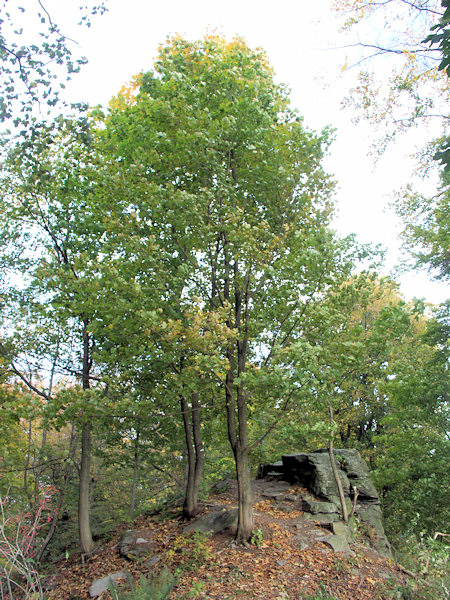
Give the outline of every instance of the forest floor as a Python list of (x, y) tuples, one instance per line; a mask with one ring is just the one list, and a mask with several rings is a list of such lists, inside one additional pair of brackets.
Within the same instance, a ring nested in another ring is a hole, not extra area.
[[(120, 556), (118, 548), (121, 535), (130, 525), (118, 527), (107, 541), (100, 542), (94, 553), (83, 561), (78, 555), (56, 562), (47, 595), (48, 600), (84, 600), (89, 598), (89, 588), (95, 580), (120, 571), (127, 572), (138, 583), (142, 576), (147, 577), (166, 568), (177, 575), (177, 582), (169, 596), (170, 600), (200, 598), (212, 600), (256, 599), (261, 600), (384, 600), (403, 597), (400, 592), (408, 582), (409, 575), (392, 560), (384, 558), (372, 549), (361, 534), (357, 535), (349, 553), (334, 552), (322, 539), (327, 533), (326, 526), (302, 519), (303, 512), (295, 507), (295, 500), (304, 489), (293, 487), (285, 493), (286, 507), (273, 499), (267, 498), (267, 480), (254, 481), (255, 542), (248, 547), (235, 547), (231, 530), (209, 537), (193, 533), (185, 533), (180, 508), (155, 516), (141, 516), (134, 525), (134, 529), (147, 531), (156, 547), (155, 560), (130, 561)], [(211, 495), (203, 507), (204, 512), (237, 506), (235, 482), (230, 482), (226, 489)], [(109, 592), (104, 592), (99, 599), (110, 598)], [(128, 585), (126, 579), (119, 587)]]

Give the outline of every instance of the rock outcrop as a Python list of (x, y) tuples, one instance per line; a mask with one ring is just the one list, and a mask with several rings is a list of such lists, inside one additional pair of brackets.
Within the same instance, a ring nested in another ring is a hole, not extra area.
[[(260, 477), (282, 480), (304, 487), (315, 496), (302, 498), (302, 508), (305, 512), (305, 518), (323, 523), (332, 523), (339, 520), (341, 509), (336, 483), (331, 467), (331, 463), (328, 451), (322, 450), (310, 453), (301, 453), (283, 456), (281, 461), (260, 468)], [(338, 449), (334, 451), (339, 475), (349, 508), (352, 506), (353, 488), (357, 489), (358, 494), (355, 512), (361, 522), (366, 525), (370, 535), (371, 545), (383, 556), (391, 556), (390, 546), (385, 534), (382, 522), (382, 514), (379, 497), (369, 474), (368, 467), (357, 450), (351, 449)]]
[(222, 509), (224, 510), (211, 512), (204, 515), (191, 523), (184, 528), (184, 532), (186, 533), (194, 531), (210, 534), (216, 534), (230, 528), (236, 527), (238, 520), (238, 513), (237, 509), (230, 510)]

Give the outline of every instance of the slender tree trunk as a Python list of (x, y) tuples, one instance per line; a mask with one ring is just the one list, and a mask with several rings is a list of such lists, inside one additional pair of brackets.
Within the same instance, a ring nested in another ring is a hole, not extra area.
[[(192, 402), (190, 410), (185, 396), (180, 396), (180, 404), (183, 420), (187, 452), (188, 466), (183, 514), (184, 518), (191, 519), (198, 511), (198, 494), (204, 468), (204, 450), (201, 438), (201, 428), (199, 411), (200, 407), (198, 393), (192, 393)], [(189, 417), (190, 413), (191, 419)]]
[(133, 479), (131, 493), (129, 514), (130, 520), (134, 520), (135, 507), (136, 501), (136, 493), (138, 477), (139, 465), (139, 443), (140, 431), (138, 426), (134, 443), (134, 451), (133, 474)]
[(240, 441), (235, 457), (238, 489), (239, 514), (238, 515), (238, 526), (236, 534), (236, 541), (241, 544), (245, 544), (249, 542), (252, 535), (254, 525), (253, 514), (253, 502), (249, 464), (248, 443), (243, 448)]
[[(341, 505), (343, 521), (346, 523), (348, 522), (348, 512), (346, 503), (342, 483), (339, 474), (334, 454), (334, 449), (333, 432), (331, 432), (329, 442), (329, 454), (331, 466), (337, 487)], [(334, 417), (333, 408), (330, 402), (329, 404), (330, 422), (332, 428), (334, 424)]]
[[(248, 287), (249, 278), (247, 276), (244, 289), (240, 287), (239, 265), (236, 259), (231, 265), (230, 257), (227, 251), (225, 239), (224, 248), (225, 262), (224, 299), (234, 305), (234, 320), (230, 317), (227, 322), (228, 327), (237, 331), (239, 335), (238, 341), (230, 341), (227, 350), (228, 370), (225, 383), (227, 422), (228, 436), (235, 460), (238, 491), (238, 525), (235, 538), (238, 544), (248, 544), (251, 538), (254, 524), (253, 517), (253, 507), (251, 483), (249, 464), (249, 451), (247, 417), (247, 405), (246, 398), (242, 383), (235, 385), (235, 377), (239, 378), (245, 373), (248, 342), (248, 320), (249, 316)], [(231, 283), (233, 277), (234, 293), (231, 299)]]
[(233, 374), (234, 364), (234, 356), (231, 348), (228, 353), (230, 368), (226, 378), (226, 399), (228, 434), (235, 461), (238, 490), (238, 525), (235, 538), (238, 543), (247, 544), (252, 536), (253, 526), (253, 507), (249, 461), (249, 455), (248, 436), (245, 398), (240, 389), (238, 393), (237, 410), (238, 422), (236, 422), (236, 401), (233, 387), (234, 378)]
[(198, 505), (198, 499), (200, 487), (204, 472), (205, 452), (201, 434), (200, 407), (199, 396), (199, 392), (192, 392), (192, 418), (193, 434), (195, 453), (195, 472), (193, 486), (193, 499), (197, 510)]
[(90, 523), (90, 476), (91, 454), (92, 441), (90, 428), (86, 425), (81, 432), (81, 464), (79, 480), (78, 522), (79, 530), (79, 536), (80, 546), (83, 553), (88, 554), (92, 551), (94, 544), (92, 537)]
[(28, 422), (27, 446), (27, 450), (25, 466), (23, 476), (24, 490), (27, 497), (30, 510), (32, 512), (35, 508), (35, 499), (32, 495), (29, 489), (28, 480), (28, 475), (30, 468), (31, 459), (32, 443), (32, 422), (31, 417)]
[[(95, 546), (92, 537), (90, 521), (90, 477), (91, 457), (92, 443), (90, 426), (84, 422), (81, 434), (81, 463), (79, 477), (78, 521), (80, 547), (83, 553), (89, 554)], [(82, 382), (83, 390), (89, 390), (90, 386), (90, 371), (91, 367), (90, 352), (90, 342), (88, 328), (88, 321), (84, 319), (83, 338), (83, 363)]]

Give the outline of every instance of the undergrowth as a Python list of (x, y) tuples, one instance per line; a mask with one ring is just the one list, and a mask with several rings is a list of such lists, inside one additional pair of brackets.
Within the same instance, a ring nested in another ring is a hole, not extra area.
[(176, 583), (176, 578), (165, 568), (162, 572), (149, 579), (142, 576), (138, 585), (130, 576), (128, 589), (120, 589), (118, 585), (111, 580), (108, 587), (113, 600), (166, 600)]

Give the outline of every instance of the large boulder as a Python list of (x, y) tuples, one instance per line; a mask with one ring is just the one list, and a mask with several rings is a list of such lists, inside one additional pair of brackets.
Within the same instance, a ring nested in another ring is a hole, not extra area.
[[(338, 506), (339, 502), (337, 487), (328, 454), (320, 452), (314, 453), (302, 453), (291, 455), (286, 455), (282, 457), (284, 468), (284, 477), (293, 483), (297, 483), (305, 487), (319, 498), (332, 502)], [(350, 490), (350, 485), (349, 480), (345, 472), (340, 469), (339, 476), (345, 493), (348, 494)]]
[[(358, 493), (360, 500), (374, 501), (378, 501), (379, 497), (376, 489), (370, 478), (369, 470), (365, 461), (357, 450), (353, 449), (339, 449), (334, 451), (337, 462), (343, 472), (344, 471), (350, 483), (358, 489)], [(321, 450), (317, 453), (325, 453), (329, 461), (328, 451)]]
[[(326, 523), (338, 520), (337, 513), (341, 513), (341, 508), (336, 481), (331, 466), (330, 456), (327, 450), (320, 450), (312, 453), (300, 453), (283, 456), (281, 463), (273, 463), (260, 471), (268, 474), (273, 473), (274, 466), (285, 480), (293, 484), (298, 484), (311, 491), (318, 500), (303, 499), (302, 508), (305, 512), (305, 519)], [(391, 557), (390, 546), (384, 532), (380, 502), (376, 489), (370, 478), (369, 471), (366, 463), (357, 450), (351, 449), (336, 449), (334, 452), (339, 476), (344, 492), (346, 504), (349, 511), (352, 505), (353, 487), (357, 489), (358, 497), (355, 512), (369, 531), (369, 538), (373, 547), (382, 555)]]
[(236, 527), (238, 520), (238, 509), (233, 509), (231, 510), (225, 510), (208, 513), (192, 522), (184, 528), (184, 533), (195, 531), (210, 534), (216, 534), (230, 528)]

